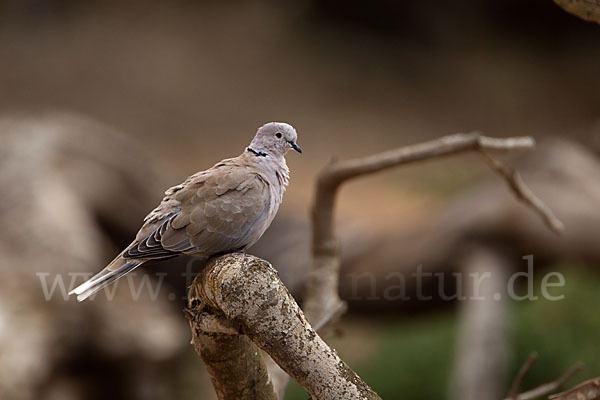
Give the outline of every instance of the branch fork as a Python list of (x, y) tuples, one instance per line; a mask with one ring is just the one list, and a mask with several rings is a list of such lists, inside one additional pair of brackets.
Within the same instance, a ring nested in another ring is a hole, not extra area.
[(298, 381), (311, 395), (315, 400), (352, 399), (380, 399), (374, 391), (340, 359), (336, 352), (325, 343), (311, 326), (298, 305), (280, 280), (276, 271), (267, 261), (241, 253), (234, 253), (211, 259), (205, 268), (196, 278), (190, 288), (186, 313), (192, 329), (194, 347), (207, 364), (219, 399), (277, 399), (276, 389), (271, 381), (267, 362), (259, 349), (263, 350), (288, 374)]
[(380, 153), (357, 159), (333, 162), (325, 167), (318, 176), (315, 197), (312, 210), (312, 247), (313, 263), (307, 283), (304, 309), (310, 322), (326, 325), (329, 315), (335, 314), (331, 309), (344, 307), (344, 303), (339, 297), (338, 292), (340, 263), (339, 243), (334, 228), (334, 210), (339, 187), (346, 181), (387, 169), (419, 161), (452, 155), (470, 151), (476, 151), (483, 155), (490, 167), (504, 179), (517, 198), (539, 215), (549, 229), (558, 235), (564, 228), (563, 224), (552, 212), (525, 184), (518, 173), (491, 157), (488, 153), (501, 151), (528, 150), (535, 148), (535, 140), (531, 137), (494, 138), (485, 136), (478, 132), (449, 135), (437, 139)]

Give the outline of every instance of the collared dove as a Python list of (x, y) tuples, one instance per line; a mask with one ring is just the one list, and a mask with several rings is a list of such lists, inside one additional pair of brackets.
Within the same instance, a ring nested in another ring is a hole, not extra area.
[(168, 259), (183, 254), (202, 257), (236, 251), (244, 251), (258, 241), (274, 219), (289, 180), (289, 171), (284, 156), (290, 148), (302, 152), (296, 143), (297, 133), (291, 125), (285, 123), (271, 122), (259, 128), (248, 148), (238, 157), (222, 160), (210, 169), (196, 173), (188, 178), (181, 184), (168, 189), (160, 205), (147, 215), (134, 241), (100, 272), (70, 292), (77, 295), (78, 301), (83, 301), (107, 285), (127, 274), (147, 261)]

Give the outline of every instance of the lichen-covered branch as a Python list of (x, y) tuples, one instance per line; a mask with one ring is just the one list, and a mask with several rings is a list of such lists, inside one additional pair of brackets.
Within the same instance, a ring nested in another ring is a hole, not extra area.
[[(191, 306), (188, 310), (193, 316), (195, 305), (202, 304), (200, 312), (209, 312), (239, 324), (241, 332), (255, 344), (269, 354), (272, 359), (310, 393), (314, 400), (380, 399), (378, 395), (351, 369), (340, 359), (336, 352), (325, 343), (311, 326), (296, 302), (280, 280), (277, 273), (267, 261), (241, 253), (234, 253), (212, 259), (196, 278), (190, 289), (189, 300)], [(213, 375), (213, 381), (217, 381), (216, 387), (226, 384), (236, 386), (237, 382), (227, 381), (227, 371), (217, 371), (217, 375)], [(214, 355), (230, 352), (229, 343), (224, 343), (221, 337), (209, 344), (216, 346)], [(258, 376), (254, 371), (245, 371), (250, 376)], [(234, 340), (246, 340), (239, 336), (233, 335)], [(204, 352), (203, 342), (200, 342), (200, 353)], [(221, 354), (220, 357), (230, 359), (231, 355)], [(202, 340), (208, 335), (194, 335)], [(191, 316), (192, 330), (195, 325)], [(252, 398), (243, 396), (238, 399)], [(256, 352), (256, 358), (261, 353)]]
[(241, 335), (213, 334), (195, 330), (193, 344), (196, 350), (201, 356), (206, 365), (212, 380), (217, 396), (221, 400), (238, 400), (242, 399), (271, 400), (278, 400), (270, 382), (267, 370), (259, 350), (248, 337)]
[(212, 314), (195, 298), (190, 297), (188, 307), (185, 311), (192, 331), (192, 344), (205, 363), (210, 374), (217, 397), (221, 400), (241, 400), (245, 399), (266, 400), (278, 400), (270, 382), (268, 372), (260, 351), (248, 337), (240, 334), (241, 326), (233, 321)]

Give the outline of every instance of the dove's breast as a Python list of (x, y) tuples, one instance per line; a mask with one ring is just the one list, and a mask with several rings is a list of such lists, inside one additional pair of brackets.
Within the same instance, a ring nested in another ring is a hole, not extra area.
[(263, 173), (259, 173), (260, 179), (264, 181), (266, 191), (265, 196), (265, 203), (263, 211), (249, 231), (249, 234), (247, 238), (247, 243), (244, 247), (245, 250), (255, 244), (262, 236), (271, 224), (277, 213), (282, 200), (283, 191), (286, 189), (282, 188), (276, 176), (269, 176)]

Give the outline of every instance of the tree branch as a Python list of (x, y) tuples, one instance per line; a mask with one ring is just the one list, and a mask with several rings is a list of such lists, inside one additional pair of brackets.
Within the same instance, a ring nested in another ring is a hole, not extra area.
[(512, 400), (516, 400), (518, 395), (524, 378), (534, 364), (538, 357), (537, 353), (533, 351), (530, 355), (527, 360), (522, 366), (519, 371), (519, 372), (512, 385), (511, 384), (511, 389), (509, 393), (508, 399)]
[[(511, 391), (509, 395), (505, 400), (532, 400), (544, 396), (546, 396), (560, 388), (577, 373), (583, 368), (582, 363), (578, 362), (566, 371), (562, 376), (551, 382), (546, 383), (528, 391), (517, 394), (520, 389), (522, 381), (537, 358), (537, 353), (532, 353), (520, 370), (511, 388)], [(581, 384), (567, 392), (552, 396), (549, 397), (554, 400), (578, 400), (581, 398), (579, 397), (567, 397), (573, 393), (578, 393), (578, 388), (584, 388), (589, 381)], [(581, 397), (582, 399), (587, 400), (587, 397)], [(593, 396), (588, 399), (594, 398)]]
[[(600, 398), (600, 376), (592, 379), (585, 381), (577, 385), (571, 389), (567, 391), (550, 396), (549, 395), (549, 400), (591, 400)], [(568, 380), (568, 378), (564, 381)]]
[(270, 381), (266, 366), (259, 350), (249, 338), (239, 334), (240, 325), (234, 322), (206, 311), (197, 298), (190, 296), (190, 300), (185, 312), (190, 324), (192, 332), (192, 344), (207, 366), (216, 393), (219, 400), (241, 400), (245, 399), (268, 400), (278, 400)]
[[(268, 353), (272, 359), (303, 386), (315, 400), (352, 399), (380, 399), (374, 391), (356, 375), (320, 337), (309, 324), (302, 311), (280, 280), (276, 272), (269, 263), (256, 257), (239, 253), (234, 253), (211, 259), (202, 272), (198, 274), (190, 289), (188, 312), (195, 340), (199, 337), (200, 345), (196, 347), (204, 359), (207, 352), (203, 341), (208, 337), (215, 355), (221, 358), (217, 361), (209, 359), (212, 364), (218, 364), (222, 359), (233, 360), (238, 355), (233, 355), (239, 347), (245, 347), (241, 354), (248, 354), (253, 345), (250, 341)], [(219, 393), (219, 389), (227, 385), (240, 393), (236, 399), (274, 399), (275, 393), (270, 382), (265, 382), (265, 369), (260, 352), (254, 351), (253, 357), (249, 357), (251, 368), (232, 365), (227, 368), (211, 369), (214, 384), (220, 399), (230, 399)], [(195, 323), (194, 314), (199, 311), (221, 316), (238, 324), (244, 335), (206, 334)], [(237, 373), (232, 373), (229, 368), (235, 368), (239, 371), (244, 370), (247, 377), (243, 384), (233, 379)], [(249, 381), (256, 393), (240, 391)], [(256, 397), (259, 392), (265, 397)], [(268, 389), (260, 389), (266, 385)]]
[(480, 152), (489, 164), (492, 169), (503, 177), (510, 188), (516, 197), (540, 216), (548, 228), (556, 234), (560, 234), (564, 229), (564, 224), (553, 214), (552, 210), (537, 197), (530, 188), (526, 186), (518, 172), (496, 160), (482, 150)]
[(479, 151), (491, 161), (492, 168), (504, 178), (520, 200), (538, 213), (555, 233), (562, 229), (562, 225), (550, 211), (525, 185), (520, 178), (497, 161), (490, 158), (483, 150), (504, 151), (534, 148), (535, 142), (532, 137), (492, 138), (483, 136), (478, 133), (469, 134), (458, 134), (357, 159), (332, 163), (323, 170), (318, 177), (315, 197), (312, 212), (312, 241), (313, 264), (309, 273), (306, 288), (306, 294), (303, 308), (309, 321), (314, 325), (325, 325), (331, 315), (338, 315), (345, 310), (346, 305), (339, 297), (338, 291), (340, 262), (339, 245), (334, 228), (334, 208), (338, 189), (345, 181), (393, 167), (418, 161), (456, 154), (467, 151)]

